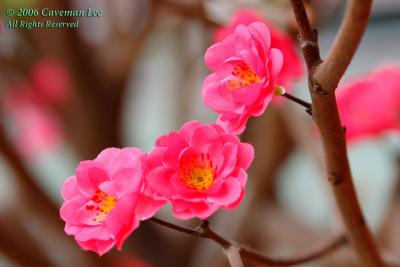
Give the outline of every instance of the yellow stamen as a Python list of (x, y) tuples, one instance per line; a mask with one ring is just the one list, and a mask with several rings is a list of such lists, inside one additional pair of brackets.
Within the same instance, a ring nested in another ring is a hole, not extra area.
[(240, 80), (229, 80), (226, 88), (231, 91), (233, 91), (244, 86), (246, 86), (261, 82), (260, 78), (247, 64), (243, 63), (239, 63), (239, 64), (233, 68), (232, 75), (238, 78)]
[(92, 203), (93, 204), (90, 204), (86, 205), (86, 209), (96, 211), (96, 215), (93, 219), (93, 221), (100, 222), (106, 219), (110, 211), (111, 212), (115, 207), (116, 203), (116, 199), (115, 197), (104, 192), (99, 189), (97, 189), (95, 193), (91, 199)]
[(208, 190), (212, 185), (214, 180), (215, 172), (211, 162), (209, 156), (205, 157), (202, 154), (201, 159), (193, 159), (181, 167), (180, 177), (184, 182), (190, 189), (201, 190)]

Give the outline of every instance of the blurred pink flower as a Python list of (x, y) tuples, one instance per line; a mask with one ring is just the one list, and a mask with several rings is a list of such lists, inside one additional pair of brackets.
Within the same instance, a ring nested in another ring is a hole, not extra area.
[(42, 59), (33, 66), (31, 70), (31, 80), (34, 87), (46, 100), (54, 104), (57, 104), (65, 102), (69, 95), (69, 91), (71, 84), (70, 78), (68, 72), (63, 64), (53, 59)]
[(350, 82), (343, 86), (339, 86), (337, 90), (337, 101), (341, 119), (343, 124), (346, 128), (346, 139), (351, 142), (370, 136), (375, 136), (389, 130), (400, 130), (400, 65), (383, 67), (357, 80)]
[[(304, 74), (304, 70), (303, 63), (296, 49), (294, 40), (287, 34), (270, 24), (255, 11), (243, 9), (236, 12), (233, 16), (230, 22), (226, 27), (222, 27), (217, 30), (214, 35), (214, 40), (219, 42), (233, 32), (239, 24), (248, 25), (256, 21), (261, 21), (265, 23), (270, 31), (271, 39), (271, 47), (279, 49), (283, 53), (284, 61), (281, 70), (274, 81), (276, 85), (285, 87), (287, 91), (290, 91), (292, 86), (292, 82), (302, 78)], [(282, 98), (273, 98), (277, 100)]]
[(61, 218), (66, 222), (65, 229), (66, 233), (73, 236), (79, 245), (85, 250), (90, 250), (102, 255), (107, 252), (115, 245), (119, 250), (126, 239), (139, 225), (140, 220), (147, 219), (149, 215), (153, 215), (160, 208), (159, 201), (151, 202), (147, 197), (145, 201), (147, 206), (146, 213), (142, 213), (143, 209), (137, 208), (141, 205), (143, 188), (143, 154), (138, 148), (126, 148), (122, 149), (112, 148), (107, 148), (100, 153), (95, 160), (82, 161), (77, 168), (76, 174), (65, 181), (61, 191), (64, 201), (60, 211)]
[(22, 155), (29, 157), (54, 149), (62, 140), (62, 128), (58, 120), (51, 111), (34, 92), (32, 88), (29, 85), (21, 83), (17, 83), (9, 86), (9, 87), (2, 99), (4, 110), (11, 120), (14, 130), (12, 136), (14, 142), (17, 148)]
[(253, 147), (247, 143), (243, 143), (234, 135), (227, 133), (217, 124), (208, 124), (204, 125), (197, 121), (193, 121), (185, 124), (180, 131), (159, 137), (154, 148), (147, 156), (146, 161), (150, 170), (145, 178), (150, 187), (158, 194), (171, 202), (173, 209), (173, 214), (180, 219), (187, 219), (195, 217), (206, 219), (219, 208), (234, 209), (239, 205), (244, 195), (244, 189), (247, 179), (246, 171), (253, 159), (254, 155)]
[(211, 46), (207, 51), (205, 57), (208, 67), (214, 72), (205, 79), (202, 90), (204, 104), (220, 114), (217, 123), (223, 127), (226, 131), (237, 134), (243, 132), (250, 116), (258, 116), (262, 114), (271, 100), (274, 94), (274, 82), (281, 69), (283, 62), (283, 57), (281, 51), (275, 48), (271, 48), (271, 42), (269, 30), (263, 22), (254, 22), (246, 26), (241, 24), (236, 27), (234, 32), (221, 41)]

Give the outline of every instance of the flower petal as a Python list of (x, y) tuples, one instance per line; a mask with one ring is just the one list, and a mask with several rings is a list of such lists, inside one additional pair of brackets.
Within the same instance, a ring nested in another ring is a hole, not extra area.
[(154, 216), (156, 212), (158, 212), (159, 209), (166, 204), (166, 200), (158, 200), (150, 196), (147, 196), (143, 194), (139, 197), (138, 202), (136, 208), (135, 214), (139, 217), (140, 220), (145, 220)]
[(76, 177), (74, 176), (70, 177), (64, 182), (64, 183), (61, 189), (61, 194), (62, 196), (65, 201), (73, 198), (82, 194), (76, 181)]
[(254, 158), (254, 150), (253, 146), (247, 143), (241, 143), (239, 146), (237, 165), (237, 166), (246, 170), (250, 165), (252, 162)]
[(102, 166), (100, 163), (92, 161), (82, 161), (77, 168), (76, 180), (79, 187), (87, 196), (91, 196), (100, 184), (105, 181), (109, 179), (108, 174), (101, 168)]
[(266, 56), (268, 52), (271, 45), (271, 36), (269, 30), (265, 24), (259, 21), (257, 21), (248, 25), (248, 27), (249, 31), (256, 42), (255, 41), (259, 54), (260, 58), (266, 58)]
[(143, 175), (142, 170), (138, 169), (122, 169), (118, 170), (114, 177), (113, 182), (117, 191), (118, 195), (121, 196), (134, 192), (139, 192), (141, 189), (143, 182)]
[(269, 62), (271, 66), (271, 76), (275, 78), (276, 77), (277, 77), (281, 70), (283, 65), (284, 60), (282, 52), (278, 49), (274, 48), (271, 48), (270, 53), (270, 60)]
[(215, 212), (219, 207), (219, 206), (212, 203), (200, 202), (196, 202), (198, 203), (192, 203), (189, 208), (195, 216), (201, 219), (201, 220), (205, 220)]
[(82, 228), (82, 230), (75, 236), (75, 240), (84, 242), (90, 240), (96, 239), (97, 240), (107, 240), (113, 237), (111, 235), (106, 228), (101, 225), (97, 225), (99, 226), (86, 227)]
[(171, 173), (170, 173), (163, 167), (159, 167), (149, 171), (149, 172), (146, 176), (146, 181), (149, 186), (156, 192), (162, 195), (167, 197), (172, 195), (175, 193), (172, 186), (171, 185), (170, 181)]
[(224, 63), (226, 59), (231, 57), (231, 56), (235, 55), (235, 52), (233, 44), (234, 42), (233, 37), (228, 37), (223, 41), (215, 44), (208, 48), (205, 54), (205, 61), (208, 66), (211, 70), (215, 71)]
[(234, 143), (225, 143), (223, 147), (224, 162), (222, 166), (221, 165), (221, 170), (217, 175), (221, 177), (225, 177), (230, 175), (236, 165), (238, 149), (238, 145)]
[(169, 143), (167, 149), (164, 154), (163, 157), (163, 162), (164, 166), (168, 168), (173, 169), (178, 167), (178, 157), (182, 149), (186, 147), (187, 143), (180, 134), (176, 132), (172, 132), (169, 136)]
[(216, 150), (221, 149), (222, 144), (219, 138), (218, 132), (212, 127), (211, 127), (207, 125), (204, 125), (199, 127), (194, 131), (189, 143), (190, 147), (194, 148), (201, 153), (212, 153)]
[(241, 183), (237, 180), (233, 178), (228, 178), (230, 179), (226, 179), (224, 183), (221, 187), (219, 191), (208, 197), (209, 201), (212, 203), (219, 204), (217, 205), (227, 206), (232, 203), (238, 200), (240, 197), (242, 193), (243, 189)]
[(110, 163), (110, 175), (113, 176), (120, 170), (123, 169), (140, 169), (142, 168), (143, 160), (143, 154), (138, 148), (128, 147), (120, 150), (119, 152), (113, 159)]
[(116, 242), (114, 239), (110, 239), (108, 240), (95, 240), (83, 241), (79, 241), (77, 240), (78, 245), (84, 250), (87, 251), (87, 250), (92, 251), (97, 253), (101, 256), (105, 254), (107, 252), (112, 249)]
[(78, 224), (79, 222), (77, 218), (77, 215), (78, 211), (87, 201), (86, 199), (80, 196), (77, 196), (65, 202), (62, 206), (60, 210), (60, 215), (62, 219), (66, 222), (73, 224)]

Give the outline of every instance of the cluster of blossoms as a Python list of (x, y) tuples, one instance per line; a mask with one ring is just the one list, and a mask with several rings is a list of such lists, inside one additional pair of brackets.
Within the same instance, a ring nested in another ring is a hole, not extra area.
[(109, 148), (100, 153), (95, 160), (80, 162), (75, 175), (66, 180), (62, 188), (62, 195), (65, 201), (60, 211), (61, 216), (66, 222), (65, 230), (69, 235), (73, 235), (78, 244), (84, 249), (103, 254), (115, 246), (119, 248), (132, 231), (138, 227), (140, 221), (152, 217), (167, 201), (171, 203), (176, 218), (185, 219), (196, 217), (206, 219), (219, 208), (233, 209), (239, 204), (244, 194), (244, 188), (247, 178), (246, 171), (253, 159), (253, 148), (249, 144), (241, 143), (235, 135), (227, 133), (217, 124), (204, 125), (195, 121), (186, 124), (177, 132), (173, 132), (158, 139), (154, 148), (150, 153), (142, 153), (138, 148)]
[[(220, 208), (233, 209), (239, 205), (244, 196), (247, 177), (246, 171), (252, 162), (254, 155), (253, 147), (249, 144), (241, 142), (236, 135), (244, 131), (248, 118), (262, 114), (274, 95), (276, 80), (288, 84), (303, 71), (296, 64), (294, 72), (285, 64), (283, 58), (289, 52), (289, 58), (294, 58), (293, 42), (275, 29), (271, 34), (265, 22), (255, 21), (253, 14), (244, 13), (246, 23), (240, 23), (236, 17), (232, 25), (219, 34), (221, 40), (207, 50), (205, 58), (207, 64), (213, 72), (205, 80), (202, 91), (205, 104), (220, 114), (217, 123), (205, 124), (196, 121), (188, 122), (178, 131), (174, 131), (157, 139), (154, 147), (149, 153), (142, 153), (138, 148), (109, 148), (100, 153), (96, 159), (81, 162), (76, 170), (76, 174), (65, 181), (61, 191), (64, 201), (60, 211), (61, 218), (66, 222), (65, 231), (74, 238), (83, 249), (94, 251), (101, 255), (108, 251), (114, 246), (120, 249), (124, 241), (139, 225), (140, 221), (150, 218), (166, 203), (171, 203), (173, 215), (180, 220), (193, 218), (206, 219)], [(283, 76), (279, 76), (282, 69), (286, 69)]]
[(5, 112), (12, 118), (13, 123), (13, 140), (20, 153), (26, 157), (31, 158), (40, 153), (50, 150), (55, 147), (61, 142), (63, 134), (61, 125), (52, 110), (52, 106), (59, 106), (65, 103), (68, 99), (70, 84), (70, 79), (67, 71), (63, 65), (56, 60), (46, 58), (36, 62), (32, 67), (26, 81), (19, 81), (11, 82), (7, 85), (7, 89), (1, 100), (1, 105)]

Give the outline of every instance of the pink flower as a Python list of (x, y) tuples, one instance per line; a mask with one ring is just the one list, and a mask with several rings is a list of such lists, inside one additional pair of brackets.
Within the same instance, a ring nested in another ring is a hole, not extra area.
[(346, 128), (346, 137), (348, 141), (355, 141), (370, 136), (375, 136), (389, 130), (400, 130), (400, 65), (395, 66), (388, 66), (377, 70), (357, 80), (351, 82), (344, 86), (340, 86), (337, 90), (337, 101), (341, 119), (343, 124)]
[(81, 162), (77, 168), (76, 175), (66, 180), (61, 190), (64, 202), (60, 210), (61, 218), (66, 222), (65, 229), (66, 233), (73, 236), (79, 245), (85, 250), (90, 250), (102, 255), (115, 246), (120, 250), (124, 241), (139, 225), (139, 221), (153, 216), (164, 202), (153, 200), (143, 194), (143, 177), (144, 173), (143, 164), (144, 156), (138, 148), (126, 148), (122, 149), (108, 148), (101, 152), (95, 160)]
[[(275, 84), (285, 87), (289, 92), (293, 81), (301, 78), (304, 74), (304, 70), (302, 61), (296, 49), (294, 40), (288, 35), (269, 23), (256, 12), (252, 10), (243, 9), (236, 12), (233, 16), (231, 21), (228, 26), (219, 28), (214, 35), (214, 41), (221, 41), (235, 30), (236, 27), (241, 24), (248, 25), (256, 21), (261, 21), (265, 23), (269, 29), (271, 37), (271, 47), (279, 49), (282, 53), (285, 60), (284, 61), (280, 72), (275, 79)], [(282, 98), (273, 98), (277, 100)]]
[(246, 170), (252, 162), (254, 154), (253, 147), (247, 143), (243, 143), (234, 135), (227, 133), (217, 124), (210, 124), (204, 125), (195, 120), (184, 125), (180, 131), (159, 137), (154, 148), (148, 155), (146, 161), (150, 170), (145, 179), (150, 187), (161, 197), (165, 198), (171, 202), (173, 209), (173, 214), (180, 219), (187, 219), (195, 217), (206, 219), (219, 208), (234, 209), (239, 205), (244, 195), (244, 189), (247, 179)]
[(53, 59), (44, 59), (39, 61), (32, 67), (31, 74), (31, 78), (33, 85), (38, 92), (45, 98), (55, 104), (63, 103), (67, 99), (69, 94), (69, 90), (71, 83), (69, 75), (64, 65)]
[(283, 63), (283, 57), (281, 51), (275, 48), (271, 48), (271, 42), (269, 30), (263, 22), (254, 22), (246, 26), (241, 24), (236, 27), (234, 32), (221, 41), (211, 46), (207, 51), (205, 57), (208, 67), (214, 72), (205, 79), (202, 90), (204, 104), (219, 113), (218, 122), (226, 131), (237, 134), (243, 132), (245, 128), (247, 120), (252, 116), (258, 116), (262, 114), (271, 100), (274, 93), (274, 80), (279, 73)]
[(21, 154), (29, 158), (53, 149), (62, 142), (63, 134), (62, 128), (57, 118), (44, 102), (35, 94), (33, 90), (28, 84), (20, 83), (11, 84), (3, 97), (2, 102), (4, 110), (11, 120), (13, 129), (14, 131), (12, 135), (13, 140), (17, 148)]

